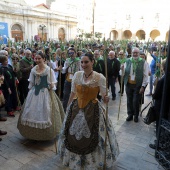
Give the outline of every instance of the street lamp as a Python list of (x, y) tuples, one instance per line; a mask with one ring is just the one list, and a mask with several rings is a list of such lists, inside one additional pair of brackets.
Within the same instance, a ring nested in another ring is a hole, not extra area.
[(42, 25), (39, 25), (40, 30), (42, 30), (42, 42), (43, 40), (43, 34), (46, 27), (44, 24), (40, 24)]

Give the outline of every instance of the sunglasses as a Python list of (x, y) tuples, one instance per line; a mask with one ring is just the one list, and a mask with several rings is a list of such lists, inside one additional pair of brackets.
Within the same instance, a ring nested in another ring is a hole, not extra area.
[(67, 54), (72, 55), (74, 54), (74, 52), (70, 52)]
[(81, 61), (81, 64), (85, 63), (86, 64), (90, 62), (88, 61)]

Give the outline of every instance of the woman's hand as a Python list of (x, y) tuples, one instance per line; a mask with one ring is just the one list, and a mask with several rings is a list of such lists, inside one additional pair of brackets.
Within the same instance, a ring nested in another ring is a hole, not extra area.
[(109, 101), (109, 97), (105, 95), (103, 98), (103, 102), (106, 103), (110, 102)]
[(50, 83), (52, 84), (49, 84), (49, 89), (53, 89), (54, 87), (54, 83)]

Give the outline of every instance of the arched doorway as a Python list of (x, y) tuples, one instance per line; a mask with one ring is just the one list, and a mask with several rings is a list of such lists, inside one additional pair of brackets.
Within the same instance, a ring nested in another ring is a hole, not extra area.
[(145, 40), (145, 31), (143, 30), (138, 30), (136, 33), (136, 38), (137, 36), (139, 40)]
[(130, 39), (132, 36), (132, 32), (129, 30), (125, 30), (123, 33), (123, 39)]
[(42, 24), (40, 26), (39, 24), (38, 31), (38, 35), (40, 39), (40, 41), (47, 41), (47, 29), (46, 25)]
[(21, 25), (17, 24), (16, 24), (12, 26), (11, 31), (12, 38), (14, 38), (15, 42), (22, 41), (23, 41), (23, 33)]
[(157, 29), (153, 30), (150, 32), (150, 36), (153, 41), (157, 38), (156, 37), (160, 36), (160, 34), (159, 30), (155, 30)]
[(62, 28), (61, 27), (58, 31), (58, 38), (60, 41), (64, 41), (65, 39), (65, 30)]
[(169, 35), (169, 31), (167, 31), (165, 39), (165, 41), (168, 41)]
[(118, 36), (118, 32), (116, 30), (112, 30), (110, 33), (110, 39), (113, 40), (117, 40)]

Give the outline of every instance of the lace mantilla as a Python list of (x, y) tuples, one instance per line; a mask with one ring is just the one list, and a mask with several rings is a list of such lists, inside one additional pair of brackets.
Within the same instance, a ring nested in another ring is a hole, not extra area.
[(75, 135), (75, 136), (77, 140), (81, 140), (83, 136), (87, 138), (90, 138), (91, 133), (90, 132), (87, 122), (85, 118), (83, 110), (80, 110), (79, 112), (74, 119), (72, 124), (69, 130), (70, 134), (71, 135)]

